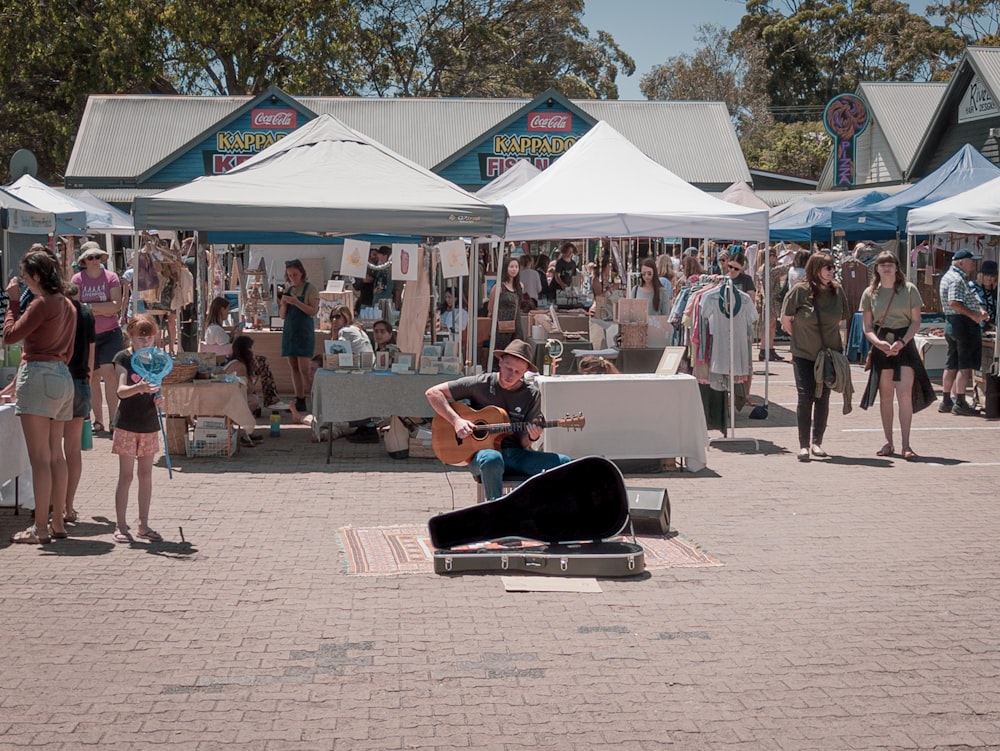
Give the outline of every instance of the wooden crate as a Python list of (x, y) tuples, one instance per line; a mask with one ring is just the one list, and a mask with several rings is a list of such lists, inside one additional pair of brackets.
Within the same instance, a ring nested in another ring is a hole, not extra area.
[(179, 456), (185, 454), (186, 450), (189, 424), (187, 418), (182, 416), (164, 417), (164, 424), (169, 452), (173, 455)]
[(647, 348), (648, 327), (648, 323), (636, 323), (620, 323), (621, 349)]

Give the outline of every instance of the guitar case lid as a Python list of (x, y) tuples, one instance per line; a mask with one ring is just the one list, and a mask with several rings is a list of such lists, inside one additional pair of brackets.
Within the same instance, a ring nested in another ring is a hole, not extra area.
[(432, 545), (442, 549), (512, 537), (517, 537), (551, 543), (605, 540), (619, 534), (625, 527), (629, 519), (628, 498), (621, 472), (612, 462), (602, 457), (593, 456), (581, 458), (531, 477), (503, 498), (431, 517), (428, 524)]

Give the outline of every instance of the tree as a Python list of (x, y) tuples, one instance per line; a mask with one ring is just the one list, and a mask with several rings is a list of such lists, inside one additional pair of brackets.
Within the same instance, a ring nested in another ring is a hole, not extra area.
[(948, 2), (942, 2), (928, 6), (927, 12), (942, 17), (946, 26), (955, 30), (967, 44), (994, 46), (1000, 45), (1000, 3), (996, 0), (948, 0)]
[(188, 94), (231, 95), (260, 93), (272, 84), (294, 93), (321, 95), (355, 94), (364, 84), (357, 74), (358, 13), (350, 0), (167, 0), (160, 19), (166, 44), (163, 53), (164, 67), (181, 91)]
[(156, 3), (146, 0), (75, 0), (71, 2), (44, 0), (37, 2), (7, 2), (0, 6), (0, 149), (5, 173), (10, 155), (19, 148), (29, 148), (38, 156), (40, 180), (58, 181), (68, 159), (71, 143), (89, 93), (172, 92), (172, 86), (164, 79), (156, 47), (161, 34), (155, 23)]
[(764, 66), (769, 72), (766, 89), (773, 106), (782, 108), (776, 116), (787, 121), (818, 116), (826, 102), (838, 93), (854, 91), (861, 81), (932, 80), (948, 73), (962, 47), (960, 38), (950, 29), (933, 25), (924, 17), (911, 13), (908, 6), (899, 0), (786, 0), (781, 4), (788, 14), (777, 10), (774, 0), (748, 0), (746, 14), (733, 34), (733, 40), (739, 45), (755, 45), (764, 51)]
[(636, 64), (605, 31), (592, 38), (582, 21), (583, 0), (373, 0), (362, 14), (364, 66), (370, 92), (382, 96), (532, 96), (552, 86), (572, 97), (617, 98), (616, 77), (620, 71), (631, 76)]

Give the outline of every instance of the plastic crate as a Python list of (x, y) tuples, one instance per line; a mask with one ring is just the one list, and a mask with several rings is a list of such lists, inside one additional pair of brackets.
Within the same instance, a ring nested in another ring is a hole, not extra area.
[(235, 428), (227, 431), (215, 432), (186, 436), (186, 457), (216, 457), (229, 458), (235, 454), (238, 444), (238, 432)]

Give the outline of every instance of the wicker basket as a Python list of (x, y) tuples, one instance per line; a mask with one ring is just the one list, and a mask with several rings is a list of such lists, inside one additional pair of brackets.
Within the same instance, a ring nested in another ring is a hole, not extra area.
[(198, 371), (198, 364), (176, 363), (175, 361), (172, 371), (163, 378), (162, 383), (167, 384), (176, 384), (187, 383), (193, 381)]

